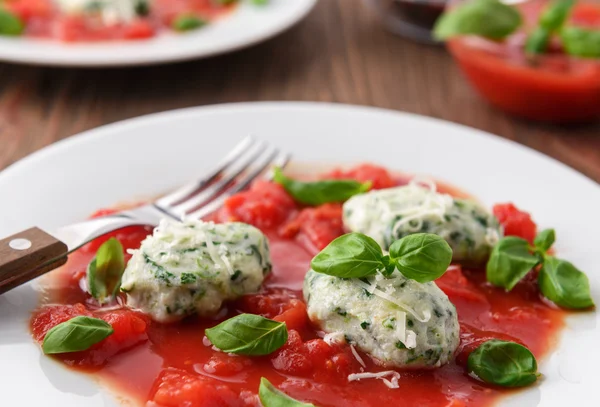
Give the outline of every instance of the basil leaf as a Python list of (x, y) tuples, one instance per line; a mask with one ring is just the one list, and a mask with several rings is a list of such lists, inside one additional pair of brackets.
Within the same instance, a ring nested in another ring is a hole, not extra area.
[(194, 30), (202, 27), (208, 24), (206, 20), (201, 19), (194, 15), (183, 14), (175, 18), (172, 23), (172, 28), (176, 31), (182, 32)]
[(569, 15), (571, 10), (575, 3), (575, 0), (556, 0), (549, 5), (540, 15), (538, 26), (528, 37), (526, 43), (526, 52), (537, 54), (545, 52), (550, 42), (551, 35), (562, 27)]
[(539, 375), (537, 372), (537, 362), (534, 356), (529, 349), (519, 344), (513, 342), (497, 340), (490, 340), (481, 345), (468, 356), (468, 372), (484, 382), (505, 387), (521, 387), (529, 385), (536, 381)]
[(274, 168), (273, 181), (281, 185), (297, 202), (308, 205), (316, 206), (331, 202), (342, 202), (357, 194), (367, 192), (371, 186), (371, 182), (363, 183), (353, 180), (325, 180), (313, 182), (307, 182), (297, 181), (285, 176), (282, 172), (280, 168)]
[(535, 247), (544, 253), (551, 248), (555, 241), (555, 229), (547, 229), (538, 233), (534, 240)]
[(225, 321), (216, 326), (205, 331), (206, 335), (213, 345), (225, 352), (230, 353), (253, 356), (267, 355), (277, 350), (286, 343), (288, 336), (288, 332), (285, 323), (271, 320), (257, 315), (249, 314), (241, 314)]
[(540, 260), (536, 255), (530, 253), (529, 247), (529, 243), (524, 239), (512, 236), (508, 236), (500, 240), (493, 249), (486, 267), (486, 271), (487, 281), (496, 286), (502, 287), (509, 291), (532, 269), (539, 264)]
[(375, 274), (379, 270), (384, 269), (386, 265), (382, 261), (383, 255), (382, 250), (378, 243), (373, 239), (363, 234), (357, 233), (350, 233), (335, 239), (311, 260), (311, 268), (315, 271), (321, 273), (343, 278), (359, 278), (369, 276)]
[(405, 237), (392, 243), (389, 249), (391, 259), (395, 264), (398, 270), (406, 277), (417, 281), (423, 283), (432, 281), (442, 276), (446, 271), (452, 260), (452, 250), (447, 242), (438, 235), (425, 233), (416, 233)]
[(111, 335), (114, 331), (111, 325), (101, 319), (94, 318), (83, 316), (77, 316), (54, 327), (47, 332), (43, 340), (42, 349), (45, 354), (55, 354), (81, 351), (89, 349), (91, 346), (101, 341)]
[(0, 9), (0, 35), (11, 36), (18, 36), (22, 34), (25, 28), (24, 24), (19, 17), (9, 11)]
[(87, 281), (90, 294), (102, 304), (115, 297), (120, 288), (121, 280), (125, 267), (123, 248), (120, 242), (116, 238), (111, 238), (100, 246), (94, 258), (87, 267)]
[(305, 403), (295, 400), (279, 390), (274, 386), (264, 377), (261, 380), (259, 390), (259, 397), (261, 402), (264, 407), (316, 407), (310, 403)]
[(516, 31), (522, 23), (522, 17), (518, 10), (497, 0), (474, 0), (449, 9), (438, 19), (435, 25), (433, 33), (434, 37), (440, 40), (445, 40), (453, 37), (465, 35), (475, 35), (498, 40), (506, 37)]
[(567, 54), (578, 57), (587, 58), (600, 58), (600, 30), (592, 30), (576, 27), (567, 26), (563, 28), (560, 33), (562, 42)]
[(538, 283), (541, 293), (547, 298), (562, 308), (579, 309), (588, 308), (594, 305), (590, 292), (590, 286), (587, 276), (570, 263), (551, 256), (546, 256), (538, 278)]

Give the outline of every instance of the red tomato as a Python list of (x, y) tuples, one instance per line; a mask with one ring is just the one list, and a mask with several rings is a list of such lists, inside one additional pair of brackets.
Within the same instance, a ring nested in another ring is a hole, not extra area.
[(493, 213), (503, 227), (505, 236), (517, 236), (527, 240), (532, 243), (537, 233), (537, 225), (533, 221), (529, 213), (520, 210), (511, 203), (507, 203), (505, 204), (496, 204), (493, 208)]
[(137, 19), (124, 27), (123, 34), (124, 39), (145, 39), (153, 37), (155, 34), (155, 29), (149, 21), (140, 19)]
[(241, 356), (233, 356), (222, 353), (215, 353), (203, 367), (203, 370), (208, 373), (219, 376), (232, 376), (239, 373), (253, 365), (252, 359)]
[(308, 241), (309, 245), (307, 248), (310, 252), (317, 252), (321, 250), (333, 240), (344, 233), (342, 218), (342, 204), (331, 203), (312, 208), (305, 208), (290, 222), (284, 225), (280, 232), (281, 237), (292, 238), (299, 235), (300, 241)]
[(271, 229), (276, 227), (287, 219), (296, 207), (294, 201), (280, 185), (270, 182), (261, 180), (254, 183), (249, 190), (232, 196), (225, 202), (224, 207), (217, 213), (217, 220), (222, 222), (233, 221), (238, 221), (251, 224), (260, 228)]
[(298, 332), (294, 330), (289, 330), (288, 335), (288, 340), (284, 346), (271, 355), (271, 361), (274, 368), (284, 373), (305, 377), (309, 377), (313, 371), (313, 364)]
[(161, 374), (155, 383), (150, 399), (160, 407), (230, 407), (243, 406), (235, 393), (225, 385), (221, 384), (215, 380), (202, 376), (191, 374), (181, 369), (167, 368)]
[(59, 324), (67, 321), (77, 316), (92, 316), (92, 313), (86, 309), (85, 305), (77, 303), (79, 304), (69, 305), (48, 306), (44, 307), (34, 314), (31, 322), (31, 326), (33, 333), (35, 339), (41, 342), (44, 338), (46, 334), (50, 329)]
[(289, 291), (275, 290), (270, 290), (265, 293), (244, 296), (239, 302), (239, 307), (245, 312), (256, 314), (281, 322), (285, 322), (288, 329), (300, 330), (306, 327), (308, 322), (308, 317), (306, 313), (306, 306), (304, 302), (291, 295)]
[(372, 182), (372, 189), (381, 189), (393, 187), (397, 184), (388, 170), (382, 167), (370, 164), (363, 164), (347, 170), (335, 170), (328, 174), (325, 174), (322, 178), (326, 179), (330, 178), (339, 179), (353, 179), (361, 182), (365, 182), (369, 181)]

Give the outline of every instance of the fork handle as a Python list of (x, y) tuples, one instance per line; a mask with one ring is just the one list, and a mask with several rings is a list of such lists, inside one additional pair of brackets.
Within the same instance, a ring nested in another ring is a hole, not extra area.
[(0, 241), (0, 294), (18, 286), (66, 263), (68, 250), (67, 245), (39, 228), (34, 227), (6, 238)]

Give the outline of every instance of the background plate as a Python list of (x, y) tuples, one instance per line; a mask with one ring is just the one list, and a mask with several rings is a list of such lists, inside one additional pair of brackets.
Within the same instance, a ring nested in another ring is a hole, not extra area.
[(14, 38), (0, 37), (0, 60), (31, 64), (64, 66), (95, 67), (145, 65), (207, 57), (232, 51), (258, 43), (279, 34), (305, 17), (318, 0), (272, 0), (264, 7), (252, 5), (250, 1), (243, 0), (237, 9), (200, 30), (184, 34), (177, 34), (166, 31), (153, 39), (136, 41), (110, 41), (98, 43), (62, 43), (57, 41), (26, 38)]
[[(369, 161), (404, 171), (427, 174), (456, 185), (480, 198), (486, 204), (510, 201), (531, 212), (540, 227), (555, 227), (558, 236), (557, 251), (589, 274), (595, 303), (600, 302), (600, 263), (597, 259), (598, 232), (600, 225), (600, 186), (556, 161), (517, 144), (468, 128), (428, 118), (371, 108), (311, 103), (254, 103), (195, 108), (152, 115), (106, 126), (57, 143), (22, 160), (0, 174), (0, 237), (34, 225), (50, 229), (84, 218), (96, 209), (123, 201), (158, 194), (184, 182), (208, 168), (243, 136), (251, 132), (293, 153), (296, 161), (355, 163)], [(0, 297), (0, 379), (3, 405), (86, 406), (114, 405), (113, 397), (85, 376), (69, 371), (40, 352), (28, 333), (27, 320), (38, 300), (31, 283)], [(592, 406), (600, 376), (600, 354), (597, 350), (600, 339), (596, 312), (570, 316), (559, 347), (541, 362), (540, 371), (545, 375), (538, 385), (505, 399), (500, 405), (563, 407), (567, 405)]]

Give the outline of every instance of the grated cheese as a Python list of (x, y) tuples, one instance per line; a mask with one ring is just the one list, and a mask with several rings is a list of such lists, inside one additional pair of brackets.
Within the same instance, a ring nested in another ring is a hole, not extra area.
[[(400, 376), (398, 372), (390, 370), (391, 371), (386, 371), (374, 373), (368, 372), (359, 373), (355, 373), (348, 375), (348, 382), (359, 381), (363, 379), (377, 379), (382, 380), (387, 387), (391, 389), (396, 389), (400, 387), (398, 383)], [(391, 376), (390, 380), (386, 379), (387, 376)]]
[(345, 336), (343, 332), (334, 332), (326, 334), (323, 337), (324, 342), (325, 342), (329, 345), (340, 344), (345, 343)]
[(356, 350), (353, 344), (350, 344), (350, 347), (353, 354), (355, 358), (363, 368), (366, 368), (366, 364), (365, 363)]

